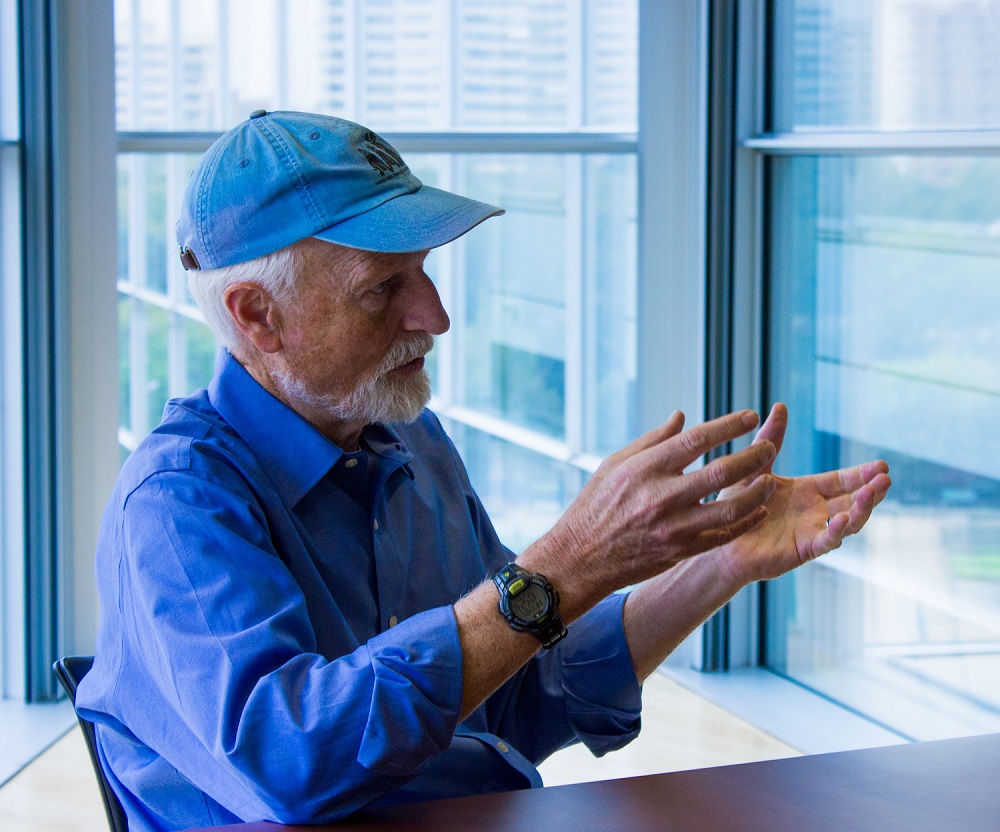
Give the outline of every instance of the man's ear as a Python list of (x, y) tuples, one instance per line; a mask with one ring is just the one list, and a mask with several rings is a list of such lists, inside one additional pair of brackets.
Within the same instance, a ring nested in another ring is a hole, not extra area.
[(280, 314), (273, 296), (256, 283), (250, 282), (237, 282), (225, 289), (224, 302), (235, 325), (246, 339), (252, 343), (263, 353), (275, 353), (281, 349)]

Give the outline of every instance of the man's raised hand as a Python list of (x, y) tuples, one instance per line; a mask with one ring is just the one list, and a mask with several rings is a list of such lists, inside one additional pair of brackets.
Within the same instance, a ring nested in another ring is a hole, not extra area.
[[(685, 474), (685, 469), (708, 452), (749, 432), (760, 421), (753, 411), (739, 411), (683, 431), (684, 415), (678, 411), (664, 424), (607, 458), (551, 532), (527, 550), (519, 560), (525, 567), (547, 574), (561, 591), (565, 618), (571, 619), (614, 590), (645, 580), (696, 554), (728, 544), (765, 521), (769, 512), (765, 506), (776, 486), (770, 468), (778, 449), (767, 438), (731, 455), (719, 457), (698, 470)], [(722, 491), (718, 500), (704, 502), (706, 497)]]
[[(746, 535), (723, 546), (723, 555), (733, 581), (738, 584), (776, 577), (808, 561), (839, 547), (846, 536), (857, 533), (867, 522), (875, 506), (883, 499), (891, 484), (887, 462), (875, 460), (860, 465), (812, 475), (791, 478), (772, 476), (773, 462), (741, 483), (739, 487), (746, 488), (752, 484), (754, 476), (771, 478), (777, 484), (766, 504), (767, 518)], [(787, 408), (781, 403), (775, 405), (753, 443), (769, 444), (780, 450), (788, 422)]]

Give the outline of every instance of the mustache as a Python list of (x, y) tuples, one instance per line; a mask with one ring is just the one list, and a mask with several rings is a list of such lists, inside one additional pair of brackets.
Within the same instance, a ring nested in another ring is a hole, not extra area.
[(406, 339), (395, 342), (390, 349), (383, 360), (377, 374), (379, 376), (386, 374), (391, 371), (427, 354), (434, 347), (434, 336), (424, 331)]

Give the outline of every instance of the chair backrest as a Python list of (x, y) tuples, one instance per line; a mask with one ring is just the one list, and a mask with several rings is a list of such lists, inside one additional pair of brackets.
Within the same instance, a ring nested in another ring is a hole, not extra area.
[[(128, 832), (128, 823), (126, 814), (117, 796), (111, 787), (100, 761), (96, 744), (95, 729), (93, 723), (83, 718), (77, 710), (77, 717), (92, 761), (111, 832)], [(92, 667), (94, 660), (93, 656), (64, 657), (52, 666), (55, 676), (67, 693), (75, 709), (76, 693), (79, 684)]]

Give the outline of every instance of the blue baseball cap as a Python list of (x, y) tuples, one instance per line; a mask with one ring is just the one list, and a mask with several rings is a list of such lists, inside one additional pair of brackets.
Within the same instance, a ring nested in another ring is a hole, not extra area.
[(420, 183), (394, 148), (368, 128), (337, 117), (296, 112), (259, 110), (213, 143), (193, 173), (185, 193), (176, 232), (182, 265), (189, 270), (210, 270), (262, 257), (310, 236), (348, 247), (378, 252), (409, 252), (435, 248), (456, 239), (489, 217), (505, 213), (502, 209)]

